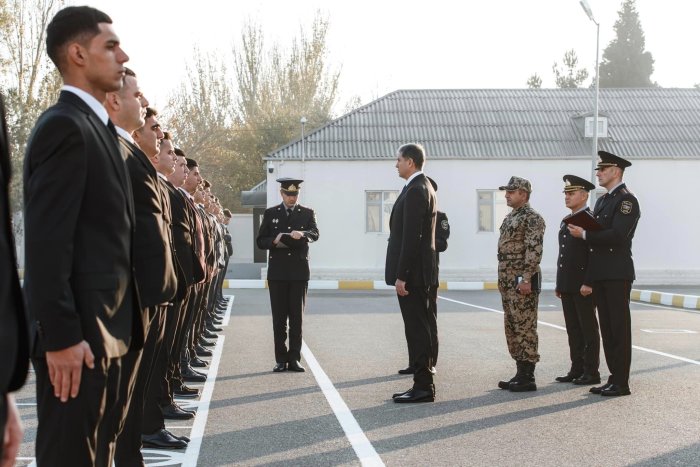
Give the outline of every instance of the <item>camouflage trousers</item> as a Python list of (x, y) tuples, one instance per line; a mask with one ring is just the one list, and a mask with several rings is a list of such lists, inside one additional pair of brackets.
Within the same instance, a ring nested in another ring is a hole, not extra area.
[(510, 355), (514, 360), (534, 363), (539, 362), (537, 324), (537, 313), (539, 297), (539, 293), (524, 295), (517, 293), (515, 288), (510, 287), (500, 289), (504, 314), (504, 326), (506, 339)]

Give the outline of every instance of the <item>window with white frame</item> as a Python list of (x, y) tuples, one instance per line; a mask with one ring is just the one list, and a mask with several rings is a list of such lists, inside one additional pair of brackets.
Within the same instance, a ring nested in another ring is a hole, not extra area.
[(477, 208), (478, 216), (478, 232), (493, 232), (500, 227), (501, 222), (508, 213), (510, 209), (506, 203), (505, 196), (505, 192), (500, 190), (477, 190), (477, 196), (478, 204)]
[(389, 221), (392, 209), (395, 202), (399, 195), (399, 191), (366, 191), (366, 232), (389, 233)]

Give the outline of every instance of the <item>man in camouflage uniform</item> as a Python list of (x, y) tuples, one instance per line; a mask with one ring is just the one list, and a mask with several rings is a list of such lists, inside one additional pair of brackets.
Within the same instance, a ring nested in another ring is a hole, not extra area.
[(500, 228), (500, 235), (498, 245), (498, 285), (502, 298), (505, 333), (509, 351), (517, 366), (517, 373), (512, 379), (498, 382), (499, 388), (517, 392), (537, 390), (534, 375), (535, 365), (539, 360), (537, 326), (537, 311), (541, 280), (539, 264), (542, 258), (545, 223), (541, 215), (529, 206), (529, 198), (532, 190), (530, 182), (523, 178), (512, 176), (507, 185), (498, 188), (506, 191), (507, 205), (513, 209), (505, 218)]

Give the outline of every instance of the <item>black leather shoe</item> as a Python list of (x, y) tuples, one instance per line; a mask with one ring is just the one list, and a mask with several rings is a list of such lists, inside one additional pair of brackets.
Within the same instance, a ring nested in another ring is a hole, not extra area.
[(207, 327), (202, 334), (203, 338), (215, 340), (219, 337), (218, 336), (214, 331), (210, 331)]
[(614, 396), (612, 397), (630, 395), (631, 393), (629, 387), (623, 387), (615, 384), (611, 384), (606, 388), (601, 391), (601, 396)]
[(582, 376), (573, 380), (573, 384), (578, 385), (591, 385), (600, 384), (601, 380), (599, 375), (582, 374)]
[(281, 363), (276, 363), (272, 371), (275, 372), (283, 372), (287, 370), (287, 363), (285, 362), (279, 362)]
[(299, 361), (293, 360), (289, 362), (287, 366), (289, 371), (300, 372), (305, 372), (305, 368), (301, 365)]
[(406, 368), (398, 370), (398, 374), (415, 374), (415, 368), (411, 366), (406, 367)]
[(209, 324), (206, 326), (206, 330), (208, 331), (215, 336), (217, 335), (213, 333), (223, 332), (223, 328), (218, 327), (213, 324)]
[(607, 383), (601, 386), (595, 387), (590, 388), (589, 391), (590, 392), (594, 394), (601, 394), (603, 390), (608, 388), (608, 387), (612, 385), (611, 383)]
[(392, 399), (396, 403), (409, 403), (430, 402), (434, 402), (434, 392), (431, 390), (424, 390), (412, 388), (408, 391)]
[(181, 408), (175, 404), (171, 404), (160, 408), (164, 419), (181, 420), (188, 420), (194, 418), (194, 414), (192, 412), (186, 411)]
[(196, 356), (201, 357), (209, 357), (213, 355), (213, 353), (209, 350), (205, 348), (200, 345), (195, 345), (195, 350)]
[(392, 395), (392, 399), (394, 399), (407, 393), (410, 391), (411, 391), (412, 388), (403, 392), (395, 393)]
[(195, 398), (199, 397), (200, 393), (198, 389), (186, 387), (188, 386), (183, 385), (178, 388), (173, 390), (173, 396), (180, 398)]
[(141, 439), (143, 447), (167, 449), (182, 449), (186, 448), (188, 444), (184, 440), (178, 439), (164, 429), (161, 429), (150, 435), (142, 435)]
[(201, 338), (200, 338), (198, 342), (199, 347), (200, 346), (207, 347), (211, 347), (215, 346), (215, 342), (209, 341), (205, 339)]
[(186, 436), (178, 436), (174, 434), (166, 429), (164, 430), (176, 439), (189, 443), (190, 442), (190, 438)]
[(563, 383), (567, 383), (572, 382), (576, 379), (580, 378), (583, 375), (580, 373), (576, 373), (570, 372), (563, 376), (559, 376), (555, 378), (555, 381)]
[(184, 381), (189, 382), (205, 382), (207, 378), (206, 376), (193, 370), (189, 365), (188, 365), (181, 368), (181, 373)]
[(190, 359), (190, 366), (194, 367), (195, 368), (204, 368), (208, 367), (208, 363), (202, 360), (198, 357), (195, 357)]

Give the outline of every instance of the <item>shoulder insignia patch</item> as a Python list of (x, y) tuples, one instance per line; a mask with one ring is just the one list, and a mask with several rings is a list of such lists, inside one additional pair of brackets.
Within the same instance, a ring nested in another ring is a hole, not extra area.
[(621, 213), (626, 215), (631, 213), (632, 211), (633, 205), (631, 201), (626, 200), (621, 203), (620, 210)]
[(443, 219), (440, 224), (442, 229), (444, 230), (448, 230), (449, 228), (449, 224), (447, 219)]

